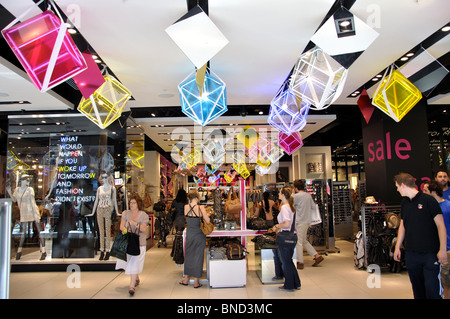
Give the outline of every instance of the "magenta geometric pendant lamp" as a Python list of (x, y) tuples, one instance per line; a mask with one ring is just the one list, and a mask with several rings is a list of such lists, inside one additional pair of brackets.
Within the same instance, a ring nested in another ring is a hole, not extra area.
[(268, 123), (275, 128), (289, 135), (302, 129), (306, 126), (306, 120), (311, 103), (309, 103), (307, 99), (302, 99), (289, 90), (289, 80), (286, 80), (271, 103), (268, 119)]
[(278, 140), (279, 144), (286, 152), (286, 153), (290, 155), (298, 149), (303, 146), (303, 143), (301, 135), (297, 132), (294, 133), (290, 135), (288, 135), (282, 132), (280, 132), (278, 136)]
[(1, 32), (3, 36), (25, 70), (33, 83), (42, 93), (54, 87), (81, 72), (87, 68), (86, 62), (67, 31), (67, 28), (60, 18), (50, 11), (46, 11), (28, 20), (15, 24), (18, 20), (17, 18)]
[(290, 83), (289, 89), (300, 98), (306, 102), (311, 103), (310, 107), (319, 110), (326, 108), (336, 100), (342, 92), (348, 72), (345, 68), (328, 55), (319, 47), (315, 47), (301, 55), (295, 66)]

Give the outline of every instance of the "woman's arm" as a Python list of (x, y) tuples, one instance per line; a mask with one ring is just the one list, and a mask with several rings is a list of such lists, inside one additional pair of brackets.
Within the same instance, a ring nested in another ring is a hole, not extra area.
[(204, 220), (209, 224), (210, 222), (210, 218), (205, 209), (203, 205), (201, 206), (199, 206), (201, 214), (202, 214)]

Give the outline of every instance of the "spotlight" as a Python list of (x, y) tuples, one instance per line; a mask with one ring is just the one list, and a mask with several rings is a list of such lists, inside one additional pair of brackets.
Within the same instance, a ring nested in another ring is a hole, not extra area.
[(336, 11), (333, 16), (337, 33), (338, 38), (350, 36), (354, 36), (356, 34), (355, 29), (355, 24), (353, 15), (350, 11), (346, 9), (342, 7)]

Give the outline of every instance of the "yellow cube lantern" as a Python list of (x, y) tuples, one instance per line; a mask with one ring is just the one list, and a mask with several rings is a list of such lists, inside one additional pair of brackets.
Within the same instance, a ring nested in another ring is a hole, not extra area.
[(198, 164), (201, 160), (202, 156), (201, 152), (195, 148), (191, 150), (191, 152), (183, 156), (181, 160), (185, 165), (186, 163), (187, 168), (191, 168)]
[(249, 125), (248, 125), (244, 127), (244, 129), (235, 137), (248, 149), (259, 139), (259, 135), (258, 132)]
[(105, 83), (98, 88), (88, 99), (82, 98), (78, 107), (78, 110), (85, 115), (98, 126), (103, 129), (107, 127), (121, 116), (122, 111), (125, 105), (131, 96), (131, 92), (118, 81), (114, 78), (106, 74), (105, 79)]
[(143, 168), (144, 166), (144, 158), (145, 154), (144, 149), (144, 145), (141, 143), (135, 143), (133, 147), (132, 147), (128, 150), (127, 155), (133, 164), (139, 168)]
[(388, 115), (397, 122), (399, 122), (422, 98), (422, 94), (400, 71), (396, 70), (392, 66), (387, 69), (379, 85), (374, 93), (372, 100), (372, 104)]
[(233, 163), (232, 165), (234, 169), (241, 177), (245, 179), (249, 177), (250, 175), (250, 173), (248, 169), (246, 164), (242, 162), (238, 163)]

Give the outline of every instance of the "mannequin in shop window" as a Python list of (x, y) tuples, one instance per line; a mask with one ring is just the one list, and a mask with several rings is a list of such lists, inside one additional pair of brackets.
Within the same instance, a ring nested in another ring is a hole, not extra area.
[(22, 249), (24, 242), (26, 233), (28, 232), (28, 227), (32, 227), (33, 223), (39, 240), (41, 256), (40, 255), (40, 260), (44, 260), (47, 255), (45, 249), (45, 243), (40, 234), (40, 213), (35, 201), (35, 196), (34, 189), (30, 186), (29, 175), (24, 174), (20, 178), (20, 186), (16, 188), (12, 194), (11, 192), (11, 188), (7, 186), (7, 191), (14, 202), (17, 202), (20, 212), (20, 220), (22, 232), (18, 249), (16, 256), (16, 260), (20, 259), (22, 255)]
[(97, 213), (97, 221), (99, 230), (100, 246), (100, 252), (101, 252), (99, 260), (108, 260), (110, 256), (111, 240), (111, 216), (114, 210), (115, 210), (118, 215), (118, 208), (116, 196), (116, 190), (111, 180), (111, 176), (107, 171), (101, 174), (103, 184), (97, 190), (96, 198), (93, 207), (92, 214), (86, 216), (86, 217), (91, 216)]

